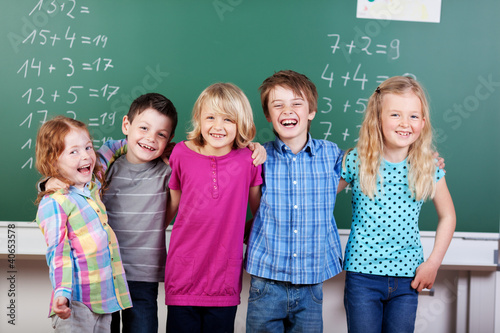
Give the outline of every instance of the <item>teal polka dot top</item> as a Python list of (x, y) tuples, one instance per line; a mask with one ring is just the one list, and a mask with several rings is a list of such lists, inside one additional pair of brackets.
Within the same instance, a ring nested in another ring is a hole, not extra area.
[[(351, 230), (346, 249), (344, 264), (344, 270), (376, 275), (389, 276), (414, 277), (416, 269), (424, 260), (418, 225), (418, 218), (423, 202), (414, 199), (408, 186), (408, 168), (406, 159), (399, 163), (391, 163), (384, 160), (380, 168), (380, 173), (383, 179), (382, 185), (377, 184), (377, 192), (373, 200), (361, 192), (359, 181), (357, 154), (357, 149), (350, 151), (346, 159), (346, 165), (342, 172), (342, 177), (352, 186), (352, 219)], [(436, 167), (436, 181), (444, 176), (444, 172)]]

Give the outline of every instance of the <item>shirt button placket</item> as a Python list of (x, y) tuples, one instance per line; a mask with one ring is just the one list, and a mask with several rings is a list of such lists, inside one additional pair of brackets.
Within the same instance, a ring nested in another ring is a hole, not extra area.
[(291, 159), (291, 169), (290, 179), (292, 179), (291, 191), (292, 195), (293, 205), (292, 209), (291, 230), (293, 230), (292, 239), (292, 270), (294, 271), (297, 269), (298, 265), (297, 259), (298, 255), (297, 253), (298, 249), (298, 233), (296, 225), (298, 221), (299, 215), (298, 206), (299, 194), (299, 190), (297, 184), (297, 167), (298, 169), (297, 161), (297, 157), (293, 156)]
[(211, 168), (210, 169), (212, 182), (211, 187), (212, 185), (212, 198), (217, 199), (219, 195), (218, 177), (217, 162), (217, 161), (213, 155), (210, 159)]

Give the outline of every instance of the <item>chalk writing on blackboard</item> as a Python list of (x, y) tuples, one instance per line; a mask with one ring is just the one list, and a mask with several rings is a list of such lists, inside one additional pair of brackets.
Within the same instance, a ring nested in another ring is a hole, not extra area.
[[(395, 38), (387, 42), (380, 42), (369, 36), (358, 36), (355, 38), (349, 38), (343, 39), (340, 34), (335, 33), (326, 35), (329, 44), (330, 52), (333, 55), (332, 62), (325, 64), (324, 68), (320, 76), (321, 80), (327, 84), (328, 88), (339, 88), (348, 87), (353, 88), (357, 92), (357, 96), (342, 95), (343, 100), (339, 102), (337, 96), (337, 112), (363, 114), (366, 109), (370, 93), (365, 90), (369, 82), (374, 82), (378, 84), (389, 78), (389, 75), (381, 74), (369, 76), (366, 72), (362, 61), (367, 57), (384, 57), (389, 62), (397, 62), (401, 55), (401, 43), (399, 39)], [(323, 134), (325, 140), (332, 135), (332, 122), (324, 118), (333, 118), (329, 115), (334, 109), (334, 98), (327, 96), (320, 96), (319, 114), (324, 116), (320, 119), (320, 124), (325, 126), (326, 130)], [(352, 146), (358, 141), (357, 134), (361, 125), (356, 123), (355, 128), (346, 128), (342, 133), (343, 141), (348, 141)], [(411, 73), (401, 73), (397, 75), (411, 76), (417, 78)], [(356, 62), (353, 61), (353, 55), (356, 55)], [(341, 72), (334, 67), (343, 68)]]
[(83, 6), (78, 7), (76, 0), (69, 0), (63, 3), (57, 3), (57, 1), (53, 0), (48, 1), (40, 0), (35, 6), (29, 14), (31, 16), (37, 12), (44, 12), (51, 15), (59, 11), (65, 13), (65, 15), (73, 19), (75, 18), (74, 14), (78, 12), (84, 14), (90, 14), (89, 7)]
[[(75, 22), (91, 16), (91, 7), (82, 6), (75, 0), (61, 2), (56, 0), (40, 0), (26, 13), (31, 20), (40, 23), (31, 25), (30, 29), (26, 29), (15, 50), (20, 52), (18, 64), (11, 71), (27, 84), (19, 86), (19, 97), (26, 108), (22, 108), (20, 120), (17, 125), (27, 134), (20, 147), (24, 151), (29, 151), (30, 155), (19, 162), (20, 168), (28, 170), (33, 168), (35, 135), (40, 125), (57, 113), (86, 122), (90, 130), (102, 134), (93, 141), (96, 148), (112, 137), (102, 135), (110, 131), (102, 130), (116, 125), (116, 112), (104, 111), (93, 115), (86, 106), (94, 100), (100, 100), (106, 103), (112, 103), (120, 90), (120, 86), (110, 81), (108, 73), (115, 71), (115, 64), (112, 58), (105, 54), (111, 39), (104, 31), (89, 33), (83, 28), (75, 28), (67, 22)], [(85, 114), (84, 120), (79, 118)], [(92, 79), (88, 80), (89, 74)]]

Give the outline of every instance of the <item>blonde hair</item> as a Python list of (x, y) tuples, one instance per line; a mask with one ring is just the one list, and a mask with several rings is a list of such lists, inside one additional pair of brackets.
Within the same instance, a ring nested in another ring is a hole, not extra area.
[[(71, 185), (71, 181), (62, 176), (57, 165), (58, 159), (65, 149), (65, 137), (71, 130), (76, 129), (84, 130), (89, 134), (87, 127), (83, 122), (62, 116), (58, 116), (44, 123), (40, 128), (37, 135), (35, 150), (36, 158), (35, 167), (42, 176), (42, 180), (48, 177), (52, 177), (57, 178), (66, 183)], [(42, 199), (44, 195), (54, 192), (54, 190), (50, 191), (43, 191), (39, 193), (36, 200), (36, 205)], [(101, 176), (101, 168), (97, 161), (94, 170), (94, 174)], [(102, 182), (102, 177), (98, 179)]]
[(192, 131), (188, 132), (187, 138), (197, 145), (202, 147), (206, 144), (201, 132), (201, 112), (204, 107), (210, 108), (214, 112), (224, 115), (236, 123), (237, 134), (232, 148), (241, 148), (245, 147), (252, 141), (256, 134), (256, 128), (254, 123), (252, 110), (248, 99), (241, 89), (235, 85), (230, 83), (215, 83), (204, 90), (198, 98), (194, 106), (192, 114)]
[(409, 187), (413, 196), (418, 200), (425, 200), (434, 197), (436, 186), (434, 177), (435, 171), (435, 162), (433, 157), (432, 128), (430, 120), (430, 111), (425, 92), (420, 84), (415, 80), (409, 77), (397, 76), (388, 79), (379, 86), (369, 99), (363, 122), (360, 131), (357, 147), (359, 163), (360, 186), (364, 194), (373, 199), (376, 193), (377, 181), (380, 176), (380, 166), (383, 160), (384, 140), (381, 125), (381, 117), (383, 97), (388, 94), (402, 95), (408, 92), (412, 92), (421, 100), (422, 113), (426, 123), (422, 130), (418, 139), (410, 145), (407, 158)]

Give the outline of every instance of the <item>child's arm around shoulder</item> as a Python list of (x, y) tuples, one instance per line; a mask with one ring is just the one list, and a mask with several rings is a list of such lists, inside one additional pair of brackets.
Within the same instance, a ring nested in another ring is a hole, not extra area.
[(439, 268), (452, 239), (456, 224), (456, 217), (453, 202), (446, 183), (445, 177), (443, 177), (436, 183), (436, 192), (433, 200), (438, 216), (438, 223), (433, 250), (428, 259), (417, 268), (415, 277), (411, 285), (415, 289), (419, 292), (425, 288), (431, 288), (433, 285)]
[(68, 190), (70, 186), (69, 184), (64, 182), (59, 179), (54, 177), (49, 178), (43, 182), (39, 182), (39, 187), (41, 191), (55, 191), (61, 189), (63, 189)]
[(161, 158), (165, 164), (170, 165), (170, 161), (169, 160), (176, 143), (171, 141), (171, 142), (168, 143), (162, 155), (161, 154)]
[[(97, 153), (100, 163), (102, 167), (102, 171), (105, 173), (106, 171), (117, 158), (126, 153), (127, 149), (127, 142), (126, 138), (121, 140), (109, 140), (104, 143), (99, 149)], [(47, 179), (42, 181), (38, 185), (39, 191), (51, 190), (68, 189), (70, 185), (54, 177), (51, 177)]]
[(249, 149), (253, 152), (252, 154), (253, 164), (256, 166), (263, 164), (266, 160), (267, 158), (267, 154), (266, 150), (260, 143), (256, 142), (250, 142), (248, 146)]
[(107, 172), (106, 171), (116, 159), (122, 155), (126, 154), (127, 150), (127, 139), (122, 139), (120, 140), (109, 140), (104, 143), (99, 149), (97, 153), (99, 159), (104, 173)]

